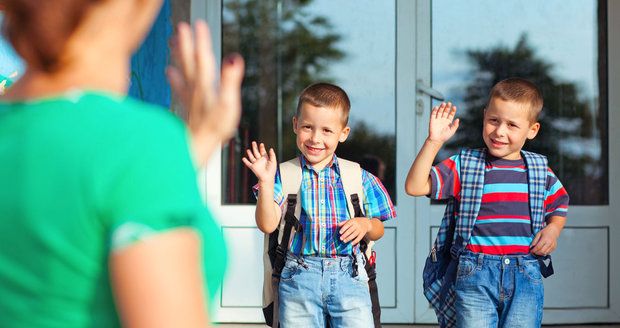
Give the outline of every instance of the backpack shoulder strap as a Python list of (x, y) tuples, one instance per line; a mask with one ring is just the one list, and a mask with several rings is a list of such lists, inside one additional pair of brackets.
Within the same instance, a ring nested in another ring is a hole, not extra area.
[(460, 160), (461, 164), (460, 171), (461, 193), (455, 231), (455, 238), (459, 240), (454, 245), (463, 249), (468, 243), (481, 205), (484, 183), (484, 173), (486, 153), (486, 149), (466, 149), (460, 151)]
[[(285, 199), (288, 199), (289, 195), (296, 195), (296, 200), (297, 200), (294, 213), (295, 217), (299, 218), (301, 211), (300, 190), (302, 178), (302, 170), (300, 161), (298, 157), (296, 157), (279, 165), (280, 175), (282, 186), (282, 192)], [(282, 217), (283, 219), (285, 214), (283, 210)]]
[[(355, 162), (339, 158), (338, 160), (341, 182), (347, 199), (347, 203), (350, 217), (362, 216), (364, 215), (363, 208), (363, 203), (365, 198), (362, 180), (362, 170), (359, 164)], [(359, 208), (356, 208), (356, 203)]]
[(530, 213), (532, 221), (532, 225), (534, 234), (538, 233), (544, 226), (544, 204), (548, 161), (545, 156), (535, 153), (526, 151), (522, 151), (523, 156), (526, 164), (527, 170), (529, 193)]

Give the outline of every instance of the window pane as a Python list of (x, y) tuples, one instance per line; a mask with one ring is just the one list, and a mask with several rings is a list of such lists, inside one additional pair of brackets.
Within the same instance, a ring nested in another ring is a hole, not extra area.
[(459, 130), (440, 157), (445, 158), (463, 146), (482, 147), (482, 113), (491, 87), (497, 82), (508, 77), (517, 76), (529, 79), (541, 88), (545, 104), (540, 118), (541, 129), (537, 137), (525, 145), (525, 149), (541, 153), (548, 157), (550, 166), (559, 177), (571, 196), (571, 204), (592, 205), (608, 203), (607, 53), (606, 1), (561, 0), (537, 1), (507, 0), (503, 1), (483, 0), (470, 1), (434, 0), (432, 4), (432, 75), (434, 88), (444, 91), (448, 99), (457, 104), (461, 123)]
[(330, 1), (326, 0), (304, 1), (283, 0), (278, 1), (242, 0), (224, 0), (222, 13), (223, 53), (240, 52), (246, 60), (246, 75), (243, 87), (243, 116), (237, 136), (226, 146), (222, 153), (223, 185), (223, 202), (228, 203), (255, 203), (250, 188), (257, 180), (241, 161), (246, 149), (253, 139), (275, 148), (280, 162), (293, 158), (297, 150), (292, 129), (292, 120), (300, 91), (312, 82), (326, 81), (337, 84), (348, 93), (352, 104), (349, 124), (352, 130), (348, 140), (338, 147), (337, 155), (355, 161), (367, 163), (369, 171), (380, 161), (384, 167), (383, 182), (395, 201), (395, 189), (395, 2), (380, 2), (369, 0)]
[[(0, 37), (0, 95), (17, 79), (23, 74), (24, 68), (23, 61), (19, 58), (10, 44), (1, 34)], [(2, 23), (2, 17), (0, 14), (0, 26)]]

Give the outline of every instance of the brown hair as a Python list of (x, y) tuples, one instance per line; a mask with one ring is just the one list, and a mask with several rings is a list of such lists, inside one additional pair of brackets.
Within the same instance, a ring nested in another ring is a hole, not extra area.
[(491, 90), (487, 104), (487, 108), (493, 98), (499, 98), (506, 101), (512, 101), (527, 105), (528, 106), (530, 121), (536, 122), (543, 107), (543, 97), (538, 87), (534, 83), (522, 78), (513, 77), (498, 82)]
[(342, 110), (343, 118), (343, 122), (345, 126), (348, 124), (348, 120), (350, 108), (350, 101), (345, 91), (341, 88), (333, 84), (321, 82), (313, 84), (305, 88), (301, 93), (299, 98), (295, 117), (299, 117), (302, 105), (305, 103), (318, 107), (326, 107), (340, 109)]
[(17, 53), (31, 65), (38, 69), (48, 72), (52, 72), (57, 68), (59, 57), (68, 39), (78, 26), (88, 8), (93, 4), (103, 0), (0, 0), (4, 8), (3, 32), (15, 49)]

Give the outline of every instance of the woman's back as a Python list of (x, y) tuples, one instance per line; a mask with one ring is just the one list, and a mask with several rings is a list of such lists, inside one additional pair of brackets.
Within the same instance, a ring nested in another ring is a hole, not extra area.
[[(119, 326), (111, 291), (108, 263), (110, 253), (162, 231), (177, 227), (190, 226), (201, 232), (203, 242), (216, 249), (224, 249), (221, 234), (200, 199), (184, 126), (169, 113), (142, 103), (101, 93), (75, 91), (59, 97), (27, 102), (0, 103), (0, 180), (4, 186), (0, 190), (0, 308), (0, 326), (52, 327)], [(205, 275), (209, 283), (209, 296), (213, 296), (222, 279), (225, 252), (219, 251), (211, 255)]]

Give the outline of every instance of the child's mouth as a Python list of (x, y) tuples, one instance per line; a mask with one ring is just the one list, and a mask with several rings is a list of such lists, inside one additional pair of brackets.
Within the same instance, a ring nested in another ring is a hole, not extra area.
[(309, 153), (314, 154), (320, 153), (323, 149), (321, 148), (317, 148), (309, 146), (306, 146), (307, 149)]
[(494, 147), (502, 147), (508, 144), (508, 143), (501, 142), (491, 139), (491, 142)]

